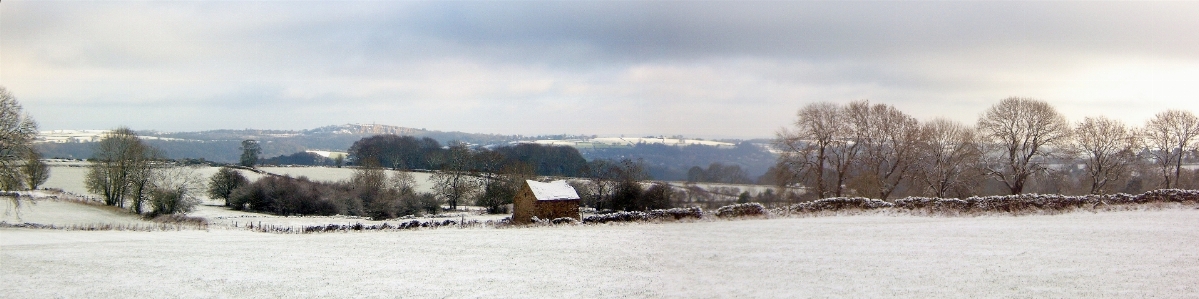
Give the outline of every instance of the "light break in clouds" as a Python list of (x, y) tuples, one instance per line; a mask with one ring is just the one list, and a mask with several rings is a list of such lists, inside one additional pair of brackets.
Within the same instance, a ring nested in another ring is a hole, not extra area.
[(342, 123), (376, 123), (443, 130), (512, 134), (686, 135), (692, 137), (768, 137), (794, 120), (794, 112), (804, 104), (821, 101), (841, 102), (862, 99), (891, 104), (924, 120), (942, 116), (972, 124), (985, 108), (1010, 95), (1046, 99), (1074, 121), (1089, 115), (1107, 115), (1139, 126), (1153, 114), (1168, 109), (1199, 109), (1199, 2), (665, 2), (385, 1), (182, 1), (176, 2), (4, 1), (0, 6), (0, 85), (6, 86), (45, 129), (99, 129), (119, 126), (172, 131), (245, 128), (300, 129)]

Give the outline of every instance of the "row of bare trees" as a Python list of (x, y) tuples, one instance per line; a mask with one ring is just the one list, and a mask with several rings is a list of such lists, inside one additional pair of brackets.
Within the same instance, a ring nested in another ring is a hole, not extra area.
[[(1034, 99), (1013, 97), (1005, 99), (986, 110), (974, 126), (945, 119), (936, 119), (923, 123), (890, 105), (858, 101), (845, 104), (813, 103), (800, 109), (793, 127), (778, 132), (775, 146), (782, 151), (773, 174), (776, 183), (807, 186), (816, 197), (864, 196), (885, 199), (901, 194), (943, 197), (962, 197), (984, 193), (981, 185), (1001, 185), (1003, 193), (1022, 194), (1033, 180), (1076, 180), (1093, 194), (1108, 193), (1119, 189), (1115, 184), (1133, 178), (1160, 182), (1156, 187), (1177, 188), (1184, 173), (1183, 160), (1199, 148), (1199, 118), (1189, 111), (1171, 110), (1157, 114), (1141, 128), (1131, 127), (1117, 120), (1099, 116), (1071, 123), (1048, 103)], [(1157, 173), (1156, 179), (1148, 177), (1150, 172)]]
[(89, 192), (100, 195), (106, 205), (129, 209), (133, 213), (141, 215), (154, 216), (189, 212), (200, 201), (198, 197), (203, 186), (203, 179), (190, 167), (176, 165), (165, 159), (160, 150), (142, 141), (132, 129), (122, 127), (106, 133), (97, 144), (85, 178), (85, 184)]

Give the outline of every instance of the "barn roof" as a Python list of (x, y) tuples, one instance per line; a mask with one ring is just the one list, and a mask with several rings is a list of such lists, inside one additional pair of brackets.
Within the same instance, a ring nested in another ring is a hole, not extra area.
[(543, 200), (547, 201), (556, 200), (576, 200), (581, 198), (577, 194), (575, 189), (568, 184), (565, 180), (559, 180), (546, 183), (530, 180), (526, 180), (526, 182), (532, 191), (537, 200)]

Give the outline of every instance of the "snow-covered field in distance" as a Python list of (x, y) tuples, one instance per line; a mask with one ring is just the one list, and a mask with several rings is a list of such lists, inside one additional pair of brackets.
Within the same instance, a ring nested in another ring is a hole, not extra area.
[[(96, 197), (87, 191), (84, 180), (88, 170), (86, 162), (77, 162), (72, 164), (60, 163), (51, 164), (51, 175), (47, 182), (41, 187), (46, 188), (57, 188), (79, 195), (87, 195)], [(337, 182), (350, 179), (355, 169), (351, 168), (316, 167), (260, 167), (258, 168), (270, 173), (299, 177), (303, 176), (315, 181)], [(431, 192), (432, 185), (428, 180), (432, 174), (420, 172), (411, 172), (416, 182), (416, 192)], [(196, 173), (203, 177), (205, 181), (218, 171), (218, 167), (195, 167)], [(256, 180), (264, 175), (248, 171), (238, 170), (251, 181)], [(394, 171), (388, 170), (388, 176), (392, 175)], [(200, 195), (206, 197), (206, 193)]]
[(92, 298), (164, 297), (516, 297), (647, 298), (741, 297), (758, 298), (834, 297), (872, 298), (885, 297), (928, 298), (1060, 297), (1115, 298), (1140, 297), (1199, 298), (1199, 210), (1184, 206), (1159, 210), (1024, 216), (928, 217), (876, 215), (671, 223), (567, 226), (508, 229), (448, 228), (402, 231), (307, 234), (270, 234), (216, 228), (206, 231), (131, 232), (0, 229), (0, 293), (9, 298), (87, 297)]

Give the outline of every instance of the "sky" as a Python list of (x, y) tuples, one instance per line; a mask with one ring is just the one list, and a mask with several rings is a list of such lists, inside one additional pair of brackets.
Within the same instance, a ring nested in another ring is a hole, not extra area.
[(345, 123), (372, 123), (438, 130), (521, 135), (570, 134), (723, 138), (768, 138), (795, 121), (796, 110), (809, 103), (863, 100), (892, 105), (921, 120), (946, 118), (973, 125), (984, 110), (1008, 96), (1031, 97), (1049, 102), (1071, 121), (1101, 114), (1137, 126), (1166, 109), (1199, 110), (1199, 2), (888, 2), (566, 1), (8, 1), (0, 2), (0, 80), (44, 130), (130, 127), (137, 130), (192, 131), (223, 129), (305, 129)]

